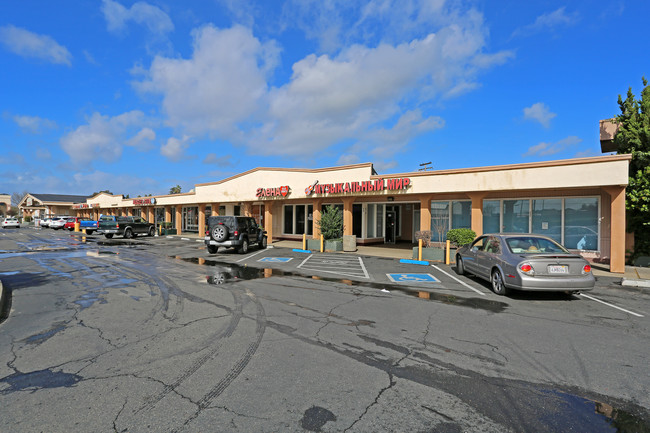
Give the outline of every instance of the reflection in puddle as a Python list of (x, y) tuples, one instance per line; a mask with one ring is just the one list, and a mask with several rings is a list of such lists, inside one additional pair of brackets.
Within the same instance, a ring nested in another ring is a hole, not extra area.
[(380, 290), (384, 293), (388, 293), (387, 286), (392, 291), (447, 304), (484, 310), (496, 313), (504, 311), (508, 306), (505, 302), (476, 298), (464, 298), (451, 295), (408, 290), (403, 286), (366, 282), (360, 282), (347, 279), (340, 279), (311, 275), (299, 274), (272, 268), (255, 268), (200, 258), (185, 258), (178, 256), (171, 257), (183, 261), (208, 266), (215, 267), (213, 274), (206, 277), (207, 283), (217, 285), (245, 280), (249, 280), (279, 276), (295, 277), (340, 283), (351, 286), (368, 287)]

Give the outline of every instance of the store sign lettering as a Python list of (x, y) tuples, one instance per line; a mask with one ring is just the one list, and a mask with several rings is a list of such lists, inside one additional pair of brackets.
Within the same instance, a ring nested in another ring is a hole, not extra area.
[(275, 197), (286, 197), (290, 192), (289, 186), (283, 186), (272, 188), (258, 188), (256, 193), (256, 197), (260, 198)]
[(133, 205), (155, 205), (156, 201), (155, 198), (144, 198), (142, 199), (134, 199), (133, 201)]
[(410, 178), (393, 178), (391, 179), (380, 179), (368, 181), (325, 184), (320, 184), (316, 182), (305, 190), (306, 195), (315, 194), (343, 194), (363, 192), (376, 192), (406, 189), (410, 186)]
[(101, 205), (98, 203), (90, 204), (84, 203), (82, 204), (76, 204), (71, 207), (74, 209), (80, 209), (97, 208)]

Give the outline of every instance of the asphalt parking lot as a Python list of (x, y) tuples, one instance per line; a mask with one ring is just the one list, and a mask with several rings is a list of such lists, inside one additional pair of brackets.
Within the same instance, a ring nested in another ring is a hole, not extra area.
[[(171, 235), (171, 237), (141, 238), (134, 242), (155, 243), (175, 250), (169, 254), (178, 259), (211, 267), (214, 274), (221, 267), (228, 266), (228, 277), (221, 280), (256, 278), (266, 270), (266, 275), (293, 275), (374, 287), (385, 292), (399, 292), (425, 299), (452, 299), (506, 303), (513, 307), (526, 303), (565, 302), (587, 306), (588, 311), (601, 311), (606, 314), (632, 319), (640, 319), (649, 317), (650, 288), (621, 286), (621, 276), (597, 276), (594, 289), (577, 295), (571, 295), (561, 292), (514, 292), (504, 297), (493, 293), (488, 282), (470, 275), (457, 275), (454, 264), (432, 263), (427, 265), (404, 263), (396, 258), (370, 256), (353, 253), (304, 252), (299, 249), (271, 246), (263, 250), (254, 248), (246, 255), (238, 254), (235, 249), (221, 248), (217, 254), (208, 254), (201, 240)], [(249, 267), (257, 269), (262, 272), (238, 271)], [(123, 242), (118, 239), (112, 242)]]

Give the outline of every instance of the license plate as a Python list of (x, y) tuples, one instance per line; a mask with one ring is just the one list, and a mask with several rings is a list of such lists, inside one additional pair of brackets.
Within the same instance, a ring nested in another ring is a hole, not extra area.
[(568, 266), (560, 265), (549, 265), (548, 268), (549, 273), (556, 274), (564, 274), (568, 273)]

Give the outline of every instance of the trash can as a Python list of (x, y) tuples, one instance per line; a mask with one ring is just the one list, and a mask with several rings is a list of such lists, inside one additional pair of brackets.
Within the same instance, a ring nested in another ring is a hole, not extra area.
[(343, 251), (346, 252), (354, 252), (357, 250), (356, 241), (356, 235), (343, 235)]

